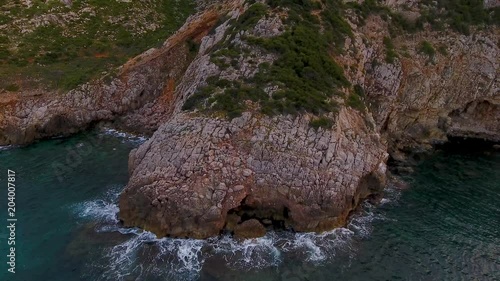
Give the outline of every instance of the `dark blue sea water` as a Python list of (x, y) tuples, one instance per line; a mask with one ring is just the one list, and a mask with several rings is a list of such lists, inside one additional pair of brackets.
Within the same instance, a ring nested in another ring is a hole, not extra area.
[[(254, 280), (262, 281), (351, 280), (500, 280), (500, 153), (494, 151), (461, 153), (440, 151), (419, 165), (413, 174), (404, 178), (409, 187), (404, 189), (389, 186), (384, 197), (378, 207), (365, 203), (361, 211), (354, 215), (348, 227), (321, 234), (270, 233), (261, 239), (235, 241), (228, 236), (205, 240), (157, 239), (151, 233), (121, 227), (116, 217), (117, 210), (116, 199), (128, 180), (127, 163), (129, 150), (141, 143), (142, 139), (108, 130), (83, 134), (70, 138), (43, 141), (27, 147), (2, 149), (0, 153), (0, 280), (58, 281), (79, 280), (201, 280), (205, 281)], [(16, 176), (16, 274), (7, 273), (8, 236), (7, 224), (7, 169), (15, 170)]]

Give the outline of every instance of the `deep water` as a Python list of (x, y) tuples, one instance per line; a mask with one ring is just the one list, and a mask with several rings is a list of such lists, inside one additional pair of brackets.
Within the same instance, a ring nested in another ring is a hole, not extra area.
[[(127, 163), (129, 151), (144, 140), (109, 130), (79, 135), (71, 138), (48, 140), (24, 148), (3, 148), (0, 152), (0, 280), (49, 280), (53, 281), (84, 280), (201, 280), (205, 281), (254, 280), (262, 281), (335, 280), (500, 280), (500, 151), (440, 151), (421, 163), (413, 174), (404, 178), (408, 185), (404, 190), (390, 185), (378, 207), (365, 203), (361, 211), (354, 215), (348, 227), (322, 234), (271, 233), (260, 239), (236, 241), (227, 236), (207, 240), (157, 239), (150, 233), (121, 227), (116, 217), (118, 209), (116, 201), (128, 178)], [(7, 273), (7, 237), (6, 224), (7, 186), (5, 178), (8, 169), (16, 170), (16, 218), (16, 274)]]

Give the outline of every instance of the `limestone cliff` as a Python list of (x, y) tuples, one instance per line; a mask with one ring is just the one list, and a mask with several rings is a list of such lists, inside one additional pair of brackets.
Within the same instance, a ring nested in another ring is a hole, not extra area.
[[(386, 48), (382, 41), (389, 35), (382, 18), (375, 16), (368, 19), (367, 24), (358, 29), (354, 40), (349, 42), (349, 48), (356, 50), (339, 59), (348, 64), (354, 65), (348, 73), (352, 80), (362, 85), (367, 96), (367, 103), (376, 121), (379, 131), (389, 142), (389, 151), (394, 159), (403, 161), (405, 153), (419, 151), (428, 151), (436, 144), (446, 142), (449, 137), (479, 138), (496, 142), (500, 141), (500, 117), (499, 60), (500, 54), (498, 45), (499, 31), (497, 27), (476, 31), (471, 35), (467, 36), (456, 33), (428, 31), (396, 37), (393, 44), (401, 51), (401, 55), (391, 63), (386, 61)], [(422, 41), (442, 49), (431, 55), (420, 52)]]
[(106, 76), (101, 79), (87, 83), (66, 93), (60, 94), (54, 91), (38, 90), (31, 90), (20, 93), (1, 93), (0, 98), (0, 145), (17, 144), (28, 144), (36, 140), (56, 136), (69, 135), (85, 129), (98, 122), (107, 121), (114, 121), (124, 129), (136, 131), (143, 133), (152, 133), (158, 127), (158, 123), (166, 116), (170, 115), (173, 107), (172, 96), (176, 84), (193, 58), (189, 51), (189, 42), (199, 42), (211, 29), (216, 23), (220, 15), (232, 9), (233, 3), (220, 3), (210, 4), (206, 1), (199, 1), (204, 9), (200, 12), (190, 17), (184, 25), (159, 48), (153, 48), (132, 59), (118, 69), (116, 77)]
[[(231, 20), (239, 18), (248, 5), (230, 13), (228, 19), (211, 34), (203, 39), (197, 57), (188, 68), (176, 91), (178, 102), (172, 118), (158, 129), (149, 141), (131, 154), (130, 161), (131, 180), (120, 198), (120, 217), (127, 226), (140, 226), (162, 236), (189, 237), (203, 238), (216, 235), (223, 231), (233, 231), (248, 220), (255, 219), (269, 228), (277, 227), (303, 231), (324, 231), (343, 225), (351, 211), (366, 197), (379, 191), (384, 187), (387, 156), (385, 145), (379, 134), (374, 130), (373, 121), (359, 111), (343, 106), (335, 117), (333, 129), (314, 128), (309, 125), (313, 115), (268, 117), (253, 108), (259, 105), (251, 104), (248, 111), (230, 121), (224, 118), (204, 117), (194, 114), (183, 113), (181, 106), (189, 96), (205, 85), (210, 77), (217, 77), (231, 81), (241, 81), (252, 78), (258, 71), (257, 66), (263, 63), (272, 63), (277, 57), (260, 49), (250, 47), (243, 38), (249, 34), (258, 37), (271, 37), (280, 34), (281, 19), (274, 17), (258, 21), (256, 27), (233, 37), (227, 36)], [(241, 56), (227, 68), (219, 66), (210, 59), (223, 43), (247, 47), (248, 56)]]
[[(174, 118), (162, 126), (144, 146), (131, 153), (131, 181), (120, 198), (121, 216), (126, 225), (143, 227), (163, 236), (206, 237), (233, 230), (248, 221), (256, 219), (267, 228), (279, 226), (299, 231), (322, 231), (342, 224), (361, 199), (379, 191), (385, 180), (386, 150), (397, 160), (403, 160), (407, 152), (429, 150), (433, 144), (446, 141), (448, 136), (473, 137), (498, 141), (500, 136), (498, 98), (498, 47), (494, 41), (498, 39), (498, 28), (479, 31), (467, 36), (452, 32), (422, 31), (412, 35), (398, 36), (393, 43), (400, 53), (390, 63), (386, 58), (388, 45), (383, 41), (390, 36), (388, 24), (379, 15), (371, 15), (358, 27), (355, 15), (350, 19), (354, 35), (346, 40), (343, 52), (336, 57), (351, 82), (361, 88), (368, 111), (356, 110), (344, 103), (334, 119), (334, 128), (315, 130), (308, 125), (312, 115), (267, 117), (253, 110), (255, 103), (250, 102), (250, 110), (232, 121), (182, 113), (180, 106), (212, 77), (233, 81), (253, 78), (257, 70), (242, 56), (227, 69), (210, 61), (211, 50), (227, 38), (228, 21), (204, 39), (197, 58), (189, 68), (177, 94), (179, 101)], [(257, 30), (267, 30), (264, 36), (277, 36), (280, 32), (281, 20), (271, 17), (257, 23), (255, 28), (239, 34), (230, 42), (241, 47), (246, 45), (245, 36), (264, 37)], [(248, 56), (258, 64), (275, 62), (276, 58), (255, 47)], [(422, 42), (446, 47), (446, 52), (425, 55), (420, 49)], [(230, 16), (239, 16), (240, 11)]]
[[(244, 238), (262, 234), (264, 228), (292, 229), (296, 231), (323, 231), (345, 224), (350, 212), (364, 199), (381, 191), (385, 185), (387, 158), (404, 161), (408, 152), (427, 151), (451, 137), (471, 137), (500, 142), (500, 97), (498, 84), (499, 26), (472, 27), (469, 36), (446, 28), (442, 31), (433, 30), (426, 22), (421, 29), (406, 33), (390, 24), (401, 16), (390, 11), (401, 11), (405, 18), (413, 22), (429, 5), (419, 5), (420, 1), (386, 1), (386, 7), (372, 7), (367, 14), (363, 1), (345, 6), (338, 1), (315, 1), (301, 14), (296, 12), (297, 6), (282, 7), (277, 4), (285, 1), (263, 1), (253, 4), (238, 0), (210, 4), (188, 20), (185, 25), (160, 48), (151, 50), (125, 64), (116, 78), (87, 84), (64, 95), (56, 96), (45, 93), (0, 96), (0, 144), (25, 144), (41, 138), (73, 133), (99, 121), (110, 121), (129, 130), (153, 133), (150, 139), (129, 155), (130, 181), (120, 197), (120, 218), (125, 225), (141, 227), (162, 236), (206, 238), (228, 230)], [(309, 49), (302, 48), (303, 38), (325, 39)], [(285, 60), (283, 52), (302, 61)], [(324, 37), (311, 37), (311, 28)], [(342, 14), (330, 6), (334, 4), (342, 8)], [(315, 52), (323, 55), (316, 59)]]
[(379, 135), (368, 128), (363, 118), (354, 110), (345, 108), (339, 113), (335, 130), (312, 129), (306, 117), (291, 118), (282, 116), (273, 118), (257, 116), (248, 112), (230, 122), (210, 118), (196, 117), (180, 114), (160, 127), (149, 141), (130, 154), (131, 179), (120, 199), (120, 215), (126, 225), (143, 227), (161, 236), (192, 237), (203, 238), (219, 234), (222, 229), (232, 230), (231, 219), (237, 223), (250, 218), (256, 218), (269, 225), (273, 224), (299, 231), (325, 231), (345, 224), (348, 214), (363, 199), (384, 187), (387, 154)]

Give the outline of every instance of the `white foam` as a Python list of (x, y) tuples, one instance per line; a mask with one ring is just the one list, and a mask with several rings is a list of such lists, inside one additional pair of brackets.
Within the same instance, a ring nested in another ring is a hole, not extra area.
[(93, 201), (90, 201), (82, 203), (82, 209), (79, 213), (81, 217), (89, 217), (101, 221), (114, 222), (118, 222), (117, 217), (116, 219), (116, 214), (119, 210), (118, 206), (114, 203), (107, 202), (103, 200), (97, 200)]
[[(376, 206), (366, 201), (362, 205), (362, 211), (351, 218), (347, 227), (353, 231), (358, 237), (363, 238), (368, 238), (371, 234), (373, 230), (373, 221), (396, 221), (393, 219), (391, 219), (385, 216), (384, 212)], [(389, 203), (389, 202), (393, 203), (395, 199), (386, 199), (389, 200), (385, 204)]]
[(277, 245), (278, 236), (274, 232), (270, 232), (263, 237), (253, 239), (237, 240), (229, 236), (225, 236), (217, 238), (213, 238), (208, 240), (211, 247), (215, 253), (221, 255), (230, 267), (246, 270), (276, 266), (280, 264), (282, 260), (281, 252)]
[[(113, 186), (105, 194), (103, 199), (99, 199), (88, 201), (83, 202), (75, 205), (73, 207), (74, 210), (80, 218), (92, 219), (101, 222), (113, 223), (115, 226), (118, 222), (117, 215), (119, 208), (116, 202), (120, 192), (123, 187), (121, 186)], [(110, 225), (105, 227), (111, 227)]]
[(384, 205), (392, 202), (392, 200), (388, 198), (382, 198), (380, 202), (380, 205)]
[(0, 146), (0, 151), (10, 150), (11, 149), (17, 148), (20, 146), (12, 145), (9, 145), (5, 146)]
[[(347, 254), (347, 258), (352, 258), (356, 252), (354, 241), (368, 237), (372, 233), (373, 221), (387, 219), (379, 209), (367, 202), (363, 203), (361, 212), (353, 216), (350, 222), (346, 228), (339, 228), (319, 234), (313, 233), (269, 232), (263, 237), (254, 239), (240, 240), (234, 239), (230, 236), (223, 236), (204, 240), (164, 238), (159, 239), (152, 233), (131, 228), (123, 228), (118, 223), (117, 216), (118, 208), (116, 202), (122, 187), (118, 186), (109, 191), (100, 199), (84, 202), (78, 205), (79, 216), (83, 218), (90, 218), (103, 222), (95, 230), (99, 232), (118, 232), (131, 237), (126, 241), (108, 249), (105, 256), (106, 262), (101, 261), (93, 266), (105, 269), (101, 280), (144, 280), (153, 276), (168, 280), (175, 280), (184, 281), (197, 280), (206, 260), (212, 258), (225, 261), (227, 267), (239, 270), (250, 270), (277, 267), (285, 261), (288, 256), (298, 258), (310, 263), (315, 264), (334, 261), (340, 253)], [(399, 193), (393, 192), (388, 199), (388, 203), (398, 197)]]
[(206, 242), (202, 240), (186, 239), (174, 239), (164, 238), (156, 241), (160, 251), (156, 258), (160, 260), (170, 257), (172, 261), (169, 263), (173, 267), (170, 269), (180, 274), (196, 275), (201, 270), (204, 259), (202, 249)]
[(384, 189), (384, 197), (382, 200), (387, 199), (385, 200), (390, 200), (387, 202), (393, 203), (397, 203), (399, 200), (402, 193), (402, 190), (389, 185), (388, 187)]
[(346, 228), (338, 228), (331, 231), (320, 233), (296, 233), (293, 238), (288, 240), (283, 247), (284, 251), (289, 252), (293, 251), (300, 254), (305, 255), (305, 261), (313, 262), (315, 263), (330, 260), (336, 256), (338, 250), (350, 252), (351, 248), (351, 242), (354, 232)]
[[(183, 239), (168, 239), (170, 238), (157, 239), (155, 235), (149, 232), (135, 229), (133, 237), (122, 243), (111, 248), (106, 255), (108, 265), (103, 275), (104, 280), (123, 280), (127, 276), (134, 276), (134, 280), (144, 280), (139, 276), (153, 274), (169, 280), (196, 280), (203, 265), (204, 259), (202, 252), (202, 247), (207, 243), (203, 240)], [(150, 251), (145, 251), (147, 245)], [(156, 253), (154, 256), (152, 252)]]
[(228, 236), (217, 237), (204, 240), (163, 238), (158, 240), (155, 235), (149, 232), (136, 229), (126, 229), (114, 224), (98, 229), (98, 231), (118, 231), (124, 234), (134, 234), (130, 239), (109, 249), (106, 256), (107, 260), (103, 280), (123, 280), (128, 276), (134, 276), (135, 280), (141, 275), (163, 277), (169, 280), (189, 281), (197, 279), (205, 261), (214, 256), (225, 261), (227, 267), (245, 271), (275, 267), (283, 263), (286, 255), (298, 256), (303, 257), (305, 262), (317, 263), (330, 261), (336, 256), (338, 251), (346, 252), (351, 256), (352, 249), (351, 242), (355, 232), (346, 228), (340, 228), (319, 234), (315, 233), (292, 233), (286, 232), (280, 233), (270, 232), (263, 237), (254, 239), (238, 240)]
[(132, 274), (137, 275), (143, 274), (144, 268), (142, 264), (135, 264), (138, 249), (143, 245), (145, 241), (150, 241), (155, 239), (154, 235), (148, 232), (143, 232), (126, 241), (111, 248), (106, 256), (108, 258), (108, 262), (106, 266), (106, 270), (103, 275), (103, 280), (125, 280), (123, 278)]
[(134, 233), (133, 237), (126, 241), (111, 248), (106, 256), (108, 260), (103, 280), (122, 280), (127, 276), (136, 276), (144, 274), (164, 277), (169, 280), (196, 280), (206, 260), (214, 255), (225, 261), (229, 268), (248, 271), (254, 269), (260, 269), (279, 266), (282, 262), (286, 253), (306, 255), (306, 261), (315, 262), (330, 260), (335, 254), (337, 250), (344, 248), (350, 249), (350, 238), (354, 233), (345, 227), (321, 234), (309, 233), (302, 233), (298, 234), (269, 232), (266, 236), (260, 238), (243, 240), (236, 240), (229, 236), (225, 236), (204, 240), (163, 238), (158, 240), (152, 233), (135, 229), (132, 231), (128, 230), (127, 234)]
[(147, 137), (119, 131), (115, 129), (109, 128), (103, 128), (102, 133), (106, 135), (109, 135), (123, 139), (125, 141), (127, 141), (135, 143), (140, 143), (138, 144), (145, 142), (147, 139)]

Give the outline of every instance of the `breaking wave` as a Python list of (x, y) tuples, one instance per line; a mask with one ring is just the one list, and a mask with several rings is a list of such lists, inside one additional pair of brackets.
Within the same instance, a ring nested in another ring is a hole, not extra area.
[(109, 190), (101, 198), (76, 204), (72, 206), (72, 208), (78, 217), (89, 220), (92, 220), (96, 222), (118, 223), (117, 214), (119, 210), (117, 203), (116, 203), (119, 195), (123, 187), (114, 185), (116, 186), (111, 186)]
[(0, 151), (2, 151), (14, 149), (19, 147), (20, 146), (12, 145), (8, 145), (4, 146), (0, 146)]
[(347, 228), (337, 228), (337, 229), (319, 234), (315, 233), (297, 233), (290, 239), (285, 242), (283, 249), (287, 252), (298, 252), (305, 256), (303, 260), (316, 263), (326, 261), (336, 256), (339, 251), (345, 252), (349, 252), (353, 250), (351, 245), (354, 232)]
[(282, 254), (278, 245), (279, 237), (276, 233), (270, 232), (263, 237), (243, 240), (237, 240), (228, 235), (216, 238), (212, 238), (207, 241), (208, 246), (212, 249), (215, 254), (223, 258), (229, 267), (241, 270), (246, 270), (277, 266), (282, 262)]
[(109, 128), (103, 128), (102, 130), (102, 134), (111, 136), (116, 137), (122, 139), (122, 142), (128, 141), (133, 143), (140, 144), (146, 141), (148, 139), (144, 136), (138, 135), (130, 133), (119, 131), (115, 129)]
[(365, 202), (361, 212), (353, 216), (346, 228), (339, 228), (319, 234), (313, 233), (269, 232), (263, 237), (254, 239), (238, 240), (226, 235), (205, 240), (163, 238), (159, 239), (152, 233), (132, 228), (125, 228), (120, 225), (117, 217), (118, 207), (116, 202), (122, 187), (115, 186), (101, 198), (77, 204), (74, 208), (80, 218), (89, 221), (96, 222), (95, 233), (118, 233), (126, 237), (121, 242), (105, 249), (99, 259), (89, 264), (90, 269), (101, 271), (101, 280), (147, 280), (154, 279), (187, 281), (199, 279), (201, 273), (206, 262), (224, 263), (223, 268), (246, 271), (269, 268), (276, 268), (289, 259), (296, 259), (313, 264), (333, 262), (337, 256), (352, 258), (356, 255), (356, 240), (368, 238), (371, 232), (373, 221), (386, 219), (381, 213), (376, 211), (375, 206)]

